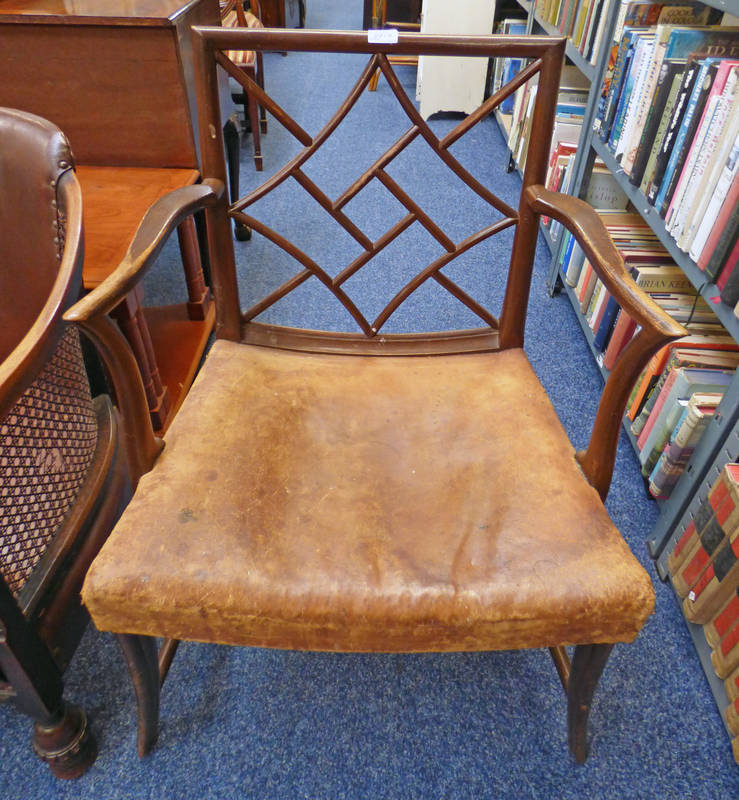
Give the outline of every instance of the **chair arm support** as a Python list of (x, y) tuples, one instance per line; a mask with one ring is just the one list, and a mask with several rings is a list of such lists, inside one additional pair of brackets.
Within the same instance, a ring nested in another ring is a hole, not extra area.
[(578, 453), (577, 457), (588, 480), (605, 500), (611, 480), (621, 422), (631, 388), (653, 354), (664, 345), (687, 334), (686, 329), (663, 311), (631, 278), (618, 251), (598, 214), (583, 200), (550, 191), (539, 184), (527, 188), (524, 195), (527, 202), (534, 212), (547, 215), (560, 222), (572, 233), (604, 285), (620, 306), (639, 326), (638, 332), (622, 353), (607, 380), (601, 397), (587, 450)]
[(92, 291), (77, 302), (63, 317), (68, 321), (78, 323), (109, 312), (136, 286), (161, 250), (170, 235), (181, 222), (195, 212), (213, 205), (224, 190), (220, 181), (207, 181), (200, 184), (179, 188), (159, 199), (147, 211), (123, 259), (116, 269)]

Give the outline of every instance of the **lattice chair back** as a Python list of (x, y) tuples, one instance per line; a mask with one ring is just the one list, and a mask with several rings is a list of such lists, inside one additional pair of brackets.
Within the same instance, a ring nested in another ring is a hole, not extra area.
[[(545, 181), (563, 49), (562, 43), (545, 38), (498, 37), (468, 37), (459, 51), (468, 56), (496, 54), (500, 59), (521, 52), (531, 60), (515, 77), (440, 139), (426, 123), (408, 96), (381, 45), (372, 45), (346, 34), (338, 46), (342, 51), (354, 48), (370, 53), (369, 60), (343, 103), (317, 134), (311, 136), (295, 119), (230, 61), (231, 46), (243, 32), (230, 29), (208, 37), (217, 63), (248, 92), (252, 92), (303, 148), (262, 184), (232, 204), (228, 212), (232, 218), (249, 226), (296, 260), (299, 272), (245, 310), (240, 322), (251, 328), (247, 337), (273, 337), (275, 331), (248, 325), (310, 278), (317, 280), (341, 303), (365, 338), (385, 349), (389, 337), (376, 338), (404, 301), (429, 281), (435, 282), (470, 310), (503, 347), (518, 346), (522, 342), (526, 304), (536, 242), (536, 218), (523, 197), (517, 209), (477, 179), (452, 153), (450, 148), (514, 92), (531, 80), (539, 86), (533, 108), (533, 122), (522, 189)], [(382, 72), (411, 126), (337, 197), (331, 198), (310, 179), (305, 168), (322, 147), (331, 148), (332, 135), (362, 97), (362, 93), (377, 70)], [(390, 174), (389, 166), (416, 140), (425, 141), (434, 156), (489, 208), (489, 223), (458, 242), (417, 203)], [(321, 206), (362, 250), (333, 276), (319, 259), (310, 257), (304, 248), (263, 222), (250, 208), (292, 178)], [(414, 276), (370, 319), (359, 309), (346, 283), (415, 223), (423, 227), (443, 251)], [(473, 248), (510, 228), (515, 228), (506, 298), (500, 320), (444, 273), (444, 268)], [(346, 207), (364, 188), (378, 182), (404, 210), (404, 216), (380, 235), (372, 238), (346, 212)], [(319, 36), (301, 32), (286, 32), (280, 41), (288, 48), (321, 49), (324, 43)], [(271, 32), (254, 30), (245, 39), (259, 52), (270, 40)], [(221, 174), (220, 155), (209, 149), (204, 158), (208, 174)], [(397, 52), (418, 53), (425, 46), (404, 35)], [(452, 52), (444, 37), (428, 37), (432, 53)], [(203, 117), (217, 110), (200, 106)], [(465, 336), (466, 347), (479, 345)]]

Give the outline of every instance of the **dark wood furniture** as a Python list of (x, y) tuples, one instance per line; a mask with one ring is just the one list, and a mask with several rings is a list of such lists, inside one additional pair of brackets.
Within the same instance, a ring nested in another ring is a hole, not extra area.
[[(218, 126), (217, 64), (235, 74), (224, 53), (236, 48), (367, 53), (368, 63), (342, 106), (321, 131), (312, 136), (270, 98), (263, 99), (271, 115), (304, 145), (290, 162), (229, 209), (222, 197), (207, 214), (218, 257), (212, 262), (219, 335), (166, 438), (167, 446), (150, 473), (142, 477), (134, 498), (88, 573), (82, 595), (98, 627), (121, 634), (308, 650), (401, 652), (549, 648), (567, 695), (570, 750), (580, 763), (587, 757), (586, 725), (593, 692), (613, 644), (633, 640), (654, 606), (652, 584), (604, 510), (624, 406), (632, 383), (653, 351), (685, 332), (633, 283), (597, 214), (582, 202), (543, 188), (565, 40), (534, 37), (450, 37), (401, 34), (397, 46), (368, 44), (367, 33), (253, 31), (198, 28), (195, 33), (201, 130)], [(615, 368), (604, 390), (588, 448), (575, 453), (522, 348), (539, 214), (555, 217), (574, 233), (608, 290), (642, 327)], [(389, 65), (388, 54), (514, 57), (530, 60), (516, 77), (439, 140), (424, 122)], [(410, 128), (336, 199), (328, 198), (302, 169), (357, 101), (372, 102), (366, 85), (379, 67), (410, 121)], [(511, 207), (468, 173), (449, 148), (521, 84), (538, 77), (534, 123), (520, 201)], [(415, 139), (425, 139), (431, 151), (488, 206), (487, 226), (457, 242), (390, 176), (388, 164)], [(258, 219), (251, 205), (291, 177), (359, 244), (362, 251), (334, 276), (276, 230), (279, 221)], [(412, 224), (421, 224), (440, 245), (441, 254), (406, 284), (374, 319), (366, 319), (351, 298), (348, 279)], [(294, 257), (296, 275), (242, 313), (238, 298), (228, 216), (241, 221)], [(502, 311), (498, 318), (453, 281), (443, 268), (477, 244), (507, 229), (515, 230)], [(479, 329), (426, 334), (388, 335), (382, 328), (403, 301), (427, 281), (435, 281), (481, 320)], [(255, 321), (260, 313), (308, 280), (319, 281), (356, 322), (358, 333), (340, 333), (279, 327)], [(351, 198), (376, 179), (405, 207), (405, 215), (374, 242), (342, 211)], [(67, 318), (88, 326), (117, 302), (137, 273), (130, 270), (102, 285), (68, 312)], [(203, 175), (224, 182), (226, 166), (218, 143), (203, 137)], [(159, 686), (150, 665), (148, 686)], [(571, 663), (564, 646), (575, 645)], [(247, 91), (253, 82), (238, 74)]]
[[(123, 5), (96, 0), (69, 4), (54, 0), (0, 0), (0, 104), (39, 114), (60, 127), (69, 138), (79, 168), (86, 227), (84, 288), (93, 289), (121, 260), (150, 204), (174, 189), (200, 181), (194, 79), (190, 25), (219, 23), (218, 0), (143, 0)], [(214, 310), (204, 284), (193, 220), (185, 220), (180, 235), (188, 293), (180, 304), (159, 308), (144, 307), (140, 289), (129, 294), (116, 313), (134, 351), (146, 387), (153, 424), (160, 431), (165, 430), (189, 386), (214, 322)]]
[[(0, 249), (3, 268), (0, 275), (0, 478), (0, 699), (11, 699), (34, 720), (33, 748), (59, 778), (77, 777), (95, 760), (96, 748), (84, 711), (64, 701), (62, 677), (88, 620), (78, 594), (86, 571), (132, 492), (120, 420), (107, 396), (91, 397), (77, 331), (62, 321), (62, 314), (79, 296), (82, 263), (81, 192), (74, 175), (68, 142), (56, 127), (35, 116), (0, 108)], [(143, 420), (129, 407), (131, 424), (146, 422), (146, 405), (142, 405)]]
[[(243, 104), (245, 118), (250, 124), (253, 142), (255, 169), (262, 172), (261, 135), (267, 133), (267, 118), (265, 108), (259, 104), (256, 96), (243, 89), (240, 95), (233, 96)], [(254, 28), (263, 27), (259, 0), (252, 0), (249, 11), (244, 10), (243, 0), (229, 0), (221, 5), (221, 24), (225, 27), (243, 27)], [(242, 72), (249, 77), (264, 91), (264, 69), (262, 52), (253, 51), (233, 51), (228, 57)]]
[[(261, 0), (262, 10), (262, 20), (265, 26), (270, 28), (279, 27), (285, 27), (287, 22), (287, 18), (285, 6), (285, 0)], [(306, 0), (298, 0), (298, 5), (299, 27), (304, 27), (305, 22)]]
[[(408, 4), (408, 20), (400, 20), (393, 18), (388, 19), (388, 0), (372, 0), (372, 12), (371, 27), (375, 29), (398, 28), (407, 31), (420, 31), (420, 19), (421, 1), (417, 0)], [(417, 66), (419, 57), (415, 55), (388, 55), (390, 64)], [(379, 80), (380, 71), (377, 70), (370, 81), (368, 87), (369, 91), (375, 91)]]
[[(391, 20), (399, 20), (403, 22), (417, 22), (421, 10), (422, 0), (382, 0), (388, 7), (387, 12)], [(377, 17), (376, 10), (377, 0), (363, 0), (363, 28), (367, 29), (373, 27), (377, 27)]]

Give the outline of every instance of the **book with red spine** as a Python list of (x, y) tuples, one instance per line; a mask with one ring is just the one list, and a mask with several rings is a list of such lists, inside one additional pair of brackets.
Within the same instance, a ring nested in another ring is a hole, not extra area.
[[(724, 501), (737, 496), (739, 481), (739, 465), (730, 463), (724, 466), (709, 490), (706, 502), (702, 503), (695, 511), (692, 518), (681, 535), (672, 551), (668, 556), (667, 564), (669, 572), (674, 577), (689, 563), (702, 545), (701, 540), (701, 535), (715, 519), (717, 510), (721, 508)], [(732, 510), (727, 506), (721, 516), (721, 520), (726, 521)]]
[(625, 311), (620, 310), (604, 355), (603, 366), (609, 370), (613, 369), (618, 357), (625, 348), (634, 335), (637, 327), (635, 322)]
[(715, 671), (719, 678), (725, 679), (730, 675), (735, 668), (739, 667), (739, 622), (733, 625), (721, 640), (716, 648), (714, 648), (711, 654), (711, 660)]
[(706, 640), (711, 647), (715, 648), (735, 622), (739, 621), (739, 586), (737, 590), (721, 608), (713, 619), (704, 625), (704, 633)]
[(739, 532), (739, 502), (735, 486), (732, 494), (724, 498), (714, 512), (710, 521), (700, 533), (698, 543), (694, 551), (678, 574), (673, 576), (673, 585), (680, 596), (684, 597), (697, 582), (707, 567), (712, 563), (722, 546), (728, 546), (733, 542)]
[(737, 667), (724, 682), (725, 691), (730, 702), (739, 698), (739, 667)]
[(739, 580), (739, 537), (735, 537), (731, 544), (720, 548), (713, 561), (706, 569), (699, 580), (692, 588), (683, 602), (683, 609), (686, 617), (692, 622), (704, 624), (710, 620), (726, 602), (735, 590)]

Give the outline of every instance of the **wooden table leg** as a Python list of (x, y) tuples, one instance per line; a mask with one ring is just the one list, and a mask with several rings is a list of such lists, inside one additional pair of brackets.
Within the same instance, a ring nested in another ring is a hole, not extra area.
[(178, 237), (188, 294), (188, 301), (187, 306), (190, 319), (197, 320), (204, 320), (211, 302), (210, 290), (205, 284), (204, 279), (197, 232), (192, 215), (182, 222), (177, 229)]
[(167, 388), (162, 382), (147, 323), (143, 314), (142, 305), (143, 292), (138, 285), (113, 312), (113, 314), (131, 347), (141, 374), (154, 429), (159, 430), (164, 427), (172, 406)]

